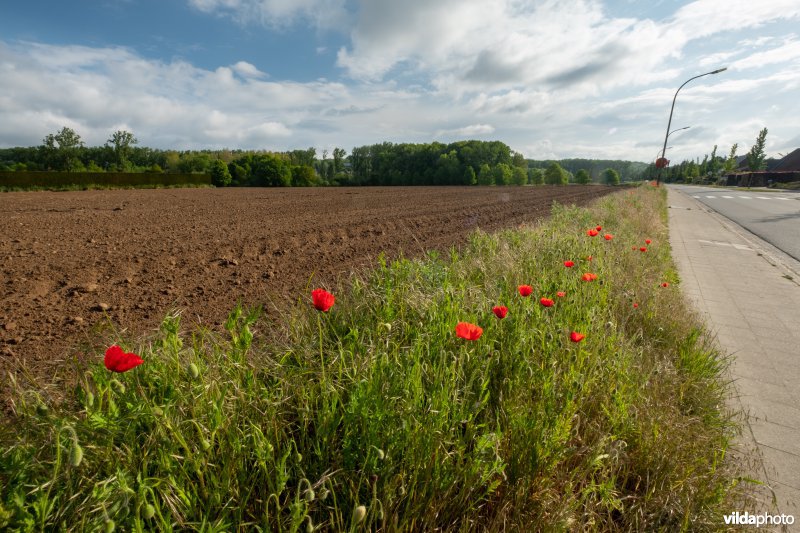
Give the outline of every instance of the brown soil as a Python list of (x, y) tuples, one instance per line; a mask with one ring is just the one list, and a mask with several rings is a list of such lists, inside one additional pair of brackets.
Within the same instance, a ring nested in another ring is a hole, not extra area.
[(0, 193), (0, 381), (1, 390), (9, 372), (24, 362), (33, 376), (52, 380), (64, 362), (85, 357), (86, 346), (98, 341), (97, 324), (110, 322), (128, 338), (154, 330), (172, 307), (183, 309), (183, 323), (218, 327), (238, 301), (248, 305), (278, 305), (307, 296), (302, 292), (308, 284), (329, 286), (341, 275), (371, 263), (381, 250), (390, 257), (418, 255), (422, 251), (462, 244), (467, 233), (476, 228), (491, 230), (537, 220), (548, 215), (552, 201), (582, 205), (615, 189), (603, 186), (571, 187), (428, 187), (280, 189), (191, 189)]

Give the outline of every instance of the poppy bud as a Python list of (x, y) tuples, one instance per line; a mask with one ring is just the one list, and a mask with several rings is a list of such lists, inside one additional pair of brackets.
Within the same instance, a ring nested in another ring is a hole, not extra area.
[(105, 522), (104, 527), (104, 531), (107, 533), (113, 533), (115, 530), (115, 523), (112, 519), (107, 519)]
[(200, 373), (198, 368), (195, 363), (190, 363), (188, 367), (189, 374), (191, 375), (192, 379), (196, 379), (199, 377)]
[(329, 491), (327, 489), (323, 488), (320, 493), (320, 500), (322, 501), (326, 500), (328, 495), (329, 495)]
[(311, 533), (315, 530), (312, 520), (310, 516), (307, 516), (306, 519), (307, 519), (306, 530), (307, 533)]
[(38, 415), (44, 417), (48, 415), (49, 413), (49, 408), (46, 404), (42, 403), (41, 403), (36, 406), (36, 411)]
[(383, 450), (381, 449), (377, 449), (377, 455), (379, 460), (384, 460), (385, 456), (385, 454)]
[(81, 464), (83, 456), (83, 451), (79, 444), (75, 440), (70, 450), (70, 457), (69, 455), (70, 462), (73, 467), (77, 467)]
[(92, 407), (94, 403), (94, 395), (91, 391), (87, 390), (85, 396), (85, 402), (87, 407)]
[(125, 385), (116, 379), (111, 379), (110, 383), (115, 390), (120, 394), (124, 394), (126, 390)]
[(314, 501), (316, 497), (315, 493), (313, 489), (308, 489), (306, 493), (305, 494), (305, 498), (308, 503), (310, 503)]
[(359, 524), (365, 519), (366, 515), (366, 506), (360, 505), (354, 509), (353, 514), (353, 520), (355, 524)]
[(301, 462), (303, 458), (302, 454), (301, 454), (298, 452), (297, 451), (295, 458), (296, 462)]
[(153, 518), (155, 515), (155, 509), (153, 505), (149, 504), (147, 504), (144, 509), (143, 513), (143, 517), (145, 520), (149, 520)]
[(268, 442), (267, 442), (265, 446), (265, 448), (268, 454), (272, 454), (274, 450), (274, 448), (272, 444)]
[(210, 443), (207, 439), (203, 438), (200, 439), (202, 449), (205, 451), (207, 451), (211, 448), (211, 444)]
[(159, 417), (163, 416), (164, 412), (163, 411), (160, 407), (156, 406), (154, 406), (152, 410), (152, 414)]

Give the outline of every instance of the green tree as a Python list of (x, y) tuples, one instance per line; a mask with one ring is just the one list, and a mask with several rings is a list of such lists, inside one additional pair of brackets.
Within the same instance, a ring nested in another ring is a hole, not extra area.
[(528, 168), (528, 183), (535, 185), (542, 185), (544, 182), (544, 171), (540, 168)]
[(591, 183), (591, 178), (588, 172), (584, 169), (579, 169), (575, 175), (575, 182), (579, 184), (587, 184)]
[(232, 177), (227, 165), (222, 160), (216, 159), (211, 163), (209, 171), (213, 185), (217, 187), (222, 187), (229, 186), (232, 182)]
[(494, 167), (494, 180), (496, 185), (510, 185), (513, 175), (512, 171), (510, 166), (504, 163), (500, 163)]
[(463, 179), (463, 185), (473, 185), (477, 184), (477, 177), (473, 168), (469, 164), (466, 168)]
[(568, 178), (567, 174), (561, 166), (556, 162), (552, 162), (547, 168), (545, 172), (544, 179), (545, 183), (551, 185), (566, 185), (568, 182)]
[(764, 170), (766, 167), (765, 158), (766, 160), (765, 147), (765, 142), (768, 131), (766, 127), (760, 131), (755, 144), (751, 148), (747, 155), (747, 164), (750, 171), (754, 172)]
[(73, 130), (67, 127), (63, 127), (58, 133), (47, 135), (43, 140), (42, 151), (46, 166), (55, 170), (66, 171), (72, 171), (82, 169), (83, 165), (78, 157), (80, 150), (84, 145), (79, 135)]
[(728, 157), (725, 162), (723, 168), (725, 173), (730, 173), (736, 170), (737, 162), (737, 158), (736, 154), (738, 146), (738, 143), (734, 143), (731, 148)]
[(619, 185), (620, 181), (620, 177), (619, 173), (615, 170), (611, 168), (607, 168), (607, 169), (603, 171), (602, 176), (603, 182), (608, 185)]
[(136, 137), (130, 132), (122, 130), (118, 130), (113, 133), (106, 143), (106, 146), (110, 147), (113, 151), (116, 166), (118, 171), (126, 171), (129, 167), (129, 160), (133, 145), (138, 144)]
[(492, 185), (494, 182), (494, 174), (488, 163), (481, 164), (477, 178), (477, 185)]
[(344, 170), (344, 160), (346, 156), (346, 150), (339, 148), (334, 148), (332, 155), (333, 155), (333, 171), (334, 175), (338, 174)]
[(318, 179), (313, 167), (306, 165), (296, 165), (291, 167), (291, 180), (292, 186), (303, 186), (301, 187), (313, 186), (318, 183)]
[(524, 167), (514, 166), (512, 170), (512, 183), (521, 186), (527, 184), (527, 173)]

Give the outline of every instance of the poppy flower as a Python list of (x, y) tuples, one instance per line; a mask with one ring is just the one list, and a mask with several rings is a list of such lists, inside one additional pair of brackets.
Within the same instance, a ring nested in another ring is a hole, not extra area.
[(505, 306), (496, 306), (491, 309), (497, 318), (502, 319), (506, 317), (508, 312), (508, 308)]
[(563, 291), (559, 291), (555, 294), (559, 297), (563, 297), (562, 298), (566, 296), (566, 293)]
[(312, 291), (312, 299), (313, 305), (318, 311), (326, 312), (333, 306), (335, 302), (335, 298), (333, 294), (329, 293), (323, 289), (319, 288)]
[(548, 298), (542, 297), (540, 300), (541, 305), (545, 307), (552, 307), (554, 304), (554, 300)]
[(592, 255), (588, 255), (590, 256), (587, 256), (586, 260), (588, 261), (592, 261), (593, 260), (593, 256)]
[(570, 260), (564, 261), (564, 266), (568, 268), (572, 268), (574, 266), (574, 262)]
[(651, 239), (645, 239), (645, 243), (649, 245), (652, 242)]
[(585, 338), (585, 335), (574, 331), (572, 331), (570, 337), (571, 341), (577, 343), (581, 341)]
[(597, 227), (596, 225), (596, 229), (598, 232), (602, 230), (602, 226), (598, 225)]
[(519, 286), (518, 287), (518, 291), (521, 296), (526, 297), (530, 296), (532, 293), (532, 287), (529, 285), (521, 285)]
[(599, 231), (595, 229), (591, 229), (587, 231), (587, 235), (593, 237), (598, 235), (599, 233)]
[(591, 273), (584, 273), (581, 279), (584, 281), (593, 281), (597, 279), (597, 274)]
[(104, 361), (105, 367), (111, 371), (121, 373), (132, 369), (144, 362), (139, 356), (133, 353), (127, 353), (118, 346), (116, 345), (111, 345), (106, 351)]
[(613, 239), (613, 235), (609, 234), (605, 234), (604, 237), (605, 240), (609, 241)]
[(633, 304), (633, 308), (638, 308), (639, 306), (639, 304), (635, 302)]
[(642, 252), (646, 252), (647, 250), (647, 248), (645, 247), (641, 247), (638, 249)]
[(661, 287), (665, 287), (665, 288), (669, 286), (669, 283), (667, 282), (663, 282), (661, 285)]
[(455, 330), (458, 337), (468, 340), (476, 340), (480, 338), (483, 332), (482, 328), (476, 325), (470, 323), (464, 322), (459, 322), (456, 326)]

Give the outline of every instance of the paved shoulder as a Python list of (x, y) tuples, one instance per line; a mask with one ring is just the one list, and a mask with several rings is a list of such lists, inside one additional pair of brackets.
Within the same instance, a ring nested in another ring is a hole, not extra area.
[(800, 265), (775, 260), (770, 246), (702, 205), (691, 196), (670, 188), (668, 193), (670, 240), (684, 291), (715, 333), (722, 349), (732, 356), (731, 372), (738, 392), (738, 399), (749, 414), (748, 435), (762, 456), (764, 468), (759, 475), (775, 495), (779, 511), (800, 518), (800, 326), (800, 281), (792, 272), (800, 272)]

